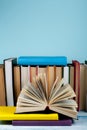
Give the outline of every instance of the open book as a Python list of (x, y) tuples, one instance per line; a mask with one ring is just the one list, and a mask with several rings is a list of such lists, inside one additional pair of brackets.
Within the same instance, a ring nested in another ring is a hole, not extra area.
[(60, 81), (58, 81), (58, 76), (56, 79), (52, 87), (51, 86), (50, 94), (48, 89), (46, 75), (44, 74), (40, 74), (34, 78), (34, 80), (33, 84), (29, 84), (23, 87), (21, 91), (17, 101), (16, 112), (17, 113), (31, 112), (44, 111), (46, 108), (50, 108), (48, 109), (58, 113), (65, 115), (72, 118), (77, 118), (77, 112), (76, 107), (77, 109), (77, 104), (75, 100), (73, 99), (76, 95), (73, 90), (71, 86), (68, 84), (64, 84), (64, 79), (63, 79)]

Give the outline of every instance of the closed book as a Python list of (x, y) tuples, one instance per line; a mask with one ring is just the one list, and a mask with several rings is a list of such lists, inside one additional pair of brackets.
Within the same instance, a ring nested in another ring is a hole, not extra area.
[(63, 69), (63, 77), (65, 80), (65, 84), (68, 84), (69, 82), (69, 66), (64, 66)]
[(53, 121), (55, 120), (51, 121), (25, 121), (23, 120), (24, 121), (20, 120), (21, 121), (14, 120), (12, 121), (12, 125), (15, 126), (71, 126), (72, 124), (72, 119), (62, 119), (64, 120), (60, 120), (56, 121), (58, 120)]
[(6, 95), (5, 90), (5, 80), (4, 69), (4, 65), (2, 65), (4, 64), (0, 65), (0, 106), (6, 106), (6, 96), (5, 93)]
[(56, 66), (56, 79), (58, 76), (58, 81), (60, 81), (63, 77), (63, 67), (61, 66)]
[(76, 94), (76, 98), (75, 99), (78, 105), (78, 109), (77, 109), (79, 112), (80, 108), (80, 62), (76, 60), (73, 60), (72, 63), (74, 66), (74, 90)]
[(30, 82), (33, 83), (34, 81), (34, 77), (35, 79), (36, 75), (38, 75), (38, 66), (30, 66)]
[(54, 82), (56, 77), (55, 78), (56, 73), (56, 69), (55, 68), (57, 67), (53, 66), (47, 66), (47, 78), (48, 90), (48, 96), (49, 96)]
[(6, 95), (7, 101), (6, 99), (7, 105), (8, 106), (14, 106), (14, 97), (13, 84), (13, 66), (17, 64), (17, 58), (8, 58), (10, 59), (6, 59), (4, 60), (5, 72), (5, 83), (6, 91)]
[(69, 65), (69, 82), (71, 86), (73, 89), (74, 91), (74, 66), (73, 65)]
[(59, 115), (56, 113), (51, 113), (45, 114), (47, 113), (40, 113), (42, 112), (38, 113), (40, 112), (36, 113), (29, 113), (15, 114), (16, 108), (17, 107), (11, 106), (6, 106), (8, 107), (4, 106), (2, 107), (0, 107), (0, 120), (58, 120), (59, 119)]
[(84, 111), (86, 107), (85, 104), (86, 106), (86, 83), (85, 78), (86, 66), (84, 64), (80, 64), (80, 110), (82, 111), (83, 110)]
[(21, 65), (61, 65), (66, 66), (67, 64), (67, 57), (63, 56), (20, 56), (18, 59), (18, 64)]
[(16, 105), (17, 99), (20, 93), (21, 89), (21, 70), (20, 66), (17, 65), (13, 67), (13, 71), (14, 69), (13, 74), (13, 80), (14, 94), (14, 103), (15, 101), (14, 105)]
[(85, 66), (85, 77), (84, 75), (85, 79), (85, 95), (84, 93), (85, 99), (85, 111), (87, 111), (87, 64), (83, 65)]
[(30, 66), (21, 66), (21, 89), (30, 82)]

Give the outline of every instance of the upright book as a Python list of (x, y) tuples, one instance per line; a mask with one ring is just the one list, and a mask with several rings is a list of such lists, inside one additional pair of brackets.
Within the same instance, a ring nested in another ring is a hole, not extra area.
[(5, 80), (4, 69), (4, 65), (2, 65), (4, 64), (0, 65), (0, 106), (6, 106), (6, 99), (5, 86)]
[(80, 108), (80, 62), (76, 60), (73, 60), (72, 63), (74, 66), (74, 90), (76, 94), (76, 98), (75, 99), (78, 105), (77, 111), (78, 110), (79, 112)]
[(17, 65), (13, 67), (13, 80), (14, 94), (14, 105), (16, 105), (17, 99), (21, 89), (21, 73), (20, 66)]
[(8, 58), (10, 59), (6, 59), (4, 60), (5, 72), (5, 80), (6, 92), (6, 96), (7, 100), (5, 101), (7, 101), (7, 105), (10, 106), (14, 106), (14, 98), (13, 85), (13, 66), (17, 64), (17, 58)]
[(62, 66), (60, 65), (66, 66), (67, 64), (67, 57), (63, 56), (20, 56), (18, 59), (18, 64), (21, 65), (57, 65)]

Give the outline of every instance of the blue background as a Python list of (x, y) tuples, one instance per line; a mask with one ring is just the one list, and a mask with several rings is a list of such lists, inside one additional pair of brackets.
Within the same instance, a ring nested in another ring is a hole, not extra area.
[(74, 59), (81, 61), (79, 62), (84, 62), (87, 58), (87, 0), (0, 0), (0, 63), (2, 63), (5, 58), (14, 57), (18, 57), (23, 55), (38, 56), (57, 56), (61, 55), (63, 56), (67, 56), (68, 60), (68, 62), (70, 62)]

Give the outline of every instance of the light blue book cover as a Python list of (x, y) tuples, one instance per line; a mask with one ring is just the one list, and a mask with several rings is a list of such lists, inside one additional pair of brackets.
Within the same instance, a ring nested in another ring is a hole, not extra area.
[(18, 64), (21, 65), (52, 65), (65, 66), (67, 65), (67, 57), (65, 56), (20, 56), (18, 59)]

